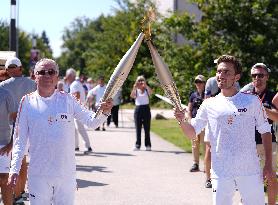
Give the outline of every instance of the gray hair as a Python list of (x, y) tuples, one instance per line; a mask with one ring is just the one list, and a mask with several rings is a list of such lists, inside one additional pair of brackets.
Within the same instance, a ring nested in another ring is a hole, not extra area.
[(76, 77), (76, 70), (72, 68), (68, 68), (70, 69), (67, 69), (66, 74), (66, 76), (71, 75), (75, 77)]
[(59, 72), (59, 67), (57, 63), (52, 59), (44, 58), (42, 58), (42, 59), (38, 61), (35, 65), (34, 72), (36, 75), (36, 72), (42, 68), (43, 68), (47, 65), (51, 65), (53, 68), (57, 73), (58, 76)]

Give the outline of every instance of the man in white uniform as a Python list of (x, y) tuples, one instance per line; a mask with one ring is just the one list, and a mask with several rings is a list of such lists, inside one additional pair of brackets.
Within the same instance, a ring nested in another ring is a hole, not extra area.
[(52, 204), (55, 205), (74, 205), (74, 194), (76, 187), (76, 171), (74, 147), (75, 146), (74, 125), (74, 118), (75, 118), (93, 128), (97, 127), (107, 119), (113, 105), (111, 99), (101, 104), (100, 106), (104, 113), (97, 118), (93, 118), (94, 114), (81, 105), (73, 96), (63, 92), (55, 91), (55, 87), (58, 81), (58, 66), (55, 61), (48, 59), (42, 59), (35, 65), (35, 78), (37, 85), (37, 91), (23, 97), (21, 101), (16, 123), (14, 137), (14, 141), (11, 166), (8, 183), (10, 186), (14, 187), (17, 180), (20, 167), (27, 141), (29, 141), (29, 150), (30, 160), (28, 176), (28, 183), (30, 203), (32, 205)]
[(254, 139), (255, 135), (255, 126), (261, 134), (265, 150), (266, 162), (263, 171), (263, 176), (269, 179), (273, 176), (272, 165), (271, 139), (270, 128), (265, 111), (258, 97), (253, 95), (238, 92), (234, 84), (240, 79), (241, 71), (241, 66), (239, 62), (234, 56), (224, 55), (218, 59), (216, 76), (218, 85), (222, 92), (213, 98), (206, 99), (198, 110), (196, 117), (192, 119), (191, 124), (184, 121), (184, 111), (175, 110), (175, 115), (184, 133), (191, 138), (195, 137), (208, 124), (208, 135), (211, 146), (212, 166), (211, 172), (213, 193), (213, 205), (231, 205), (235, 187), (237, 187), (241, 195), (242, 199), (244, 205), (264, 205), (264, 200), (263, 179), (262, 177)]
[[(82, 105), (85, 105), (85, 100), (86, 96), (85, 95), (85, 91), (80, 81), (78, 80), (76, 80), (76, 72), (73, 68), (69, 68), (66, 72), (66, 77), (68, 81), (70, 87), (69, 88), (70, 93), (78, 99)], [(92, 149), (90, 143), (89, 137), (85, 128), (83, 124), (79, 121), (75, 119), (74, 121), (75, 123), (75, 151), (79, 151), (79, 138), (78, 133), (80, 134), (85, 144), (87, 151), (85, 151), (85, 153), (90, 152), (92, 152)]]

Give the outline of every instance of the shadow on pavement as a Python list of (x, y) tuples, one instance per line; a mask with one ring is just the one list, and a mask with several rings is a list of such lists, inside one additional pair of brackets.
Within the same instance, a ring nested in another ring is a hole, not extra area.
[(85, 188), (91, 186), (104, 186), (108, 185), (108, 184), (96, 182), (84, 180), (82, 179), (77, 179), (77, 184), (78, 188)]
[(94, 153), (94, 152), (87, 153), (85, 154), (82, 152), (75, 152), (75, 156), (81, 157), (82, 156), (87, 156), (102, 157), (108, 157), (103, 155), (102, 155)]
[(94, 171), (99, 172), (108, 173), (112, 173), (111, 171), (107, 171), (107, 169), (106, 171), (107, 167), (100, 166), (96, 166), (80, 165), (76, 165), (76, 169), (77, 171), (92, 172)]
[(178, 151), (169, 151), (157, 150), (153, 150), (150, 152), (156, 152), (163, 153), (167, 153), (180, 154), (190, 153), (192, 152)]
[(132, 154), (123, 153), (109, 152), (95, 152), (95, 154), (105, 155), (114, 156), (118, 156), (122, 157), (122, 156), (126, 157), (131, 156), (136, 156)]

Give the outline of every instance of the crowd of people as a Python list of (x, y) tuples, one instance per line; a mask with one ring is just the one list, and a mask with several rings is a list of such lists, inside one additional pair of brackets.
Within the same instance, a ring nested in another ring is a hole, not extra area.
[[(75, 151), (80, 151), (79, 135), (84, 142), (85, 148), (84, 155), (93, 151), (92, 145), (84, 125), (93, 128), (97, 131), (101, 130), (105, 131), (105, 121), (109, 127), (112, 121), (117, 129), (119, 126), (118, 114), (121, 101), (121, 89), (114, 98), (103, 102), (101, 99), (106, 88), (104, 77), (100, 75), (96, 84), (92, 78), (87, 79), (83, 75), (78, 77), (75, 69), (69, 67), (63, 80), (59, 76), (59, 68), (56, 62), (51, 59), (44, 58), (37, 62), (29, 78), (22, 76), (23, 68), (20, 59), (13, 57), (6, 60), (4, 78), (0, 85), (0, 128), (1, 132), (0, 141), (0, 186), (3, 201), (5, 205), (20, 204), (26, 196), (25, 189), (28, 174), (28, 184), (29, 200), (32, 205), (41, 204), (73, 204), (76, 185), (75, 174), (76, 170), (75, 159)], [(241, 76), (241, 64), (234, 56), (225, 55), (218, 57), (216, 75), (207, 80), (203, 75), (198, 75), (193, 79), (197, 90), (190, 94), (187, 110), (175, 110), (175, 116), (184, 134), (190, 138), (192, 142), (193, 165), (189, 171), (194, 172), (200, 171), (200, 148), (203, 147), (204, 158), (205, 188), (212, 188), (214, 205), (231, 204), (233, 193), (236, 189), (240, 192), (243, 205), (259, 205), (264, 204), (264, 187), (263, 178), (267, 181), (267, 192), (269, 205), (275, 204), (278, 189), (276, 175), (277, 143), (272, 124), (278, 120), (278, 94), (268, 89), (267, 82), (270, 77), (271, 71), (264, 63), (256, 63), (250, 70), (252, 81), (241, 89), (238, 82)], [(151, 124), (150, 97), (154, 91), (148, 86), (144, 76), (138, 76), (129, 96), (135, 100), (134, 120), (136, 131), (135, 151), (141, 150), (141, 128), (144, 127), (146, 151), (151, 151), (150, 124)], [(103, 114), (94, 119), (94, 114), (100, 108)], [(29, 166), (27, 167), (26, 155), (29, 154)]]

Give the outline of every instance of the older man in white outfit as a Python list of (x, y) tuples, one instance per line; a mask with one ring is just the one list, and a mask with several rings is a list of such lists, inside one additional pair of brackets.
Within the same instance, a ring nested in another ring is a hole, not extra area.
[(58, 66), (55, 61), (48, 59), (42, 59), (35, 65), (35, 78), (37, 85), (37, 91), (33, 93), (26, 95), (22, 98), (19, 109), (15, 128), (11, 167), (9, 177), (8, 184), (13, 187), (15, 186), (24, 152), (28, 140), (30, 145), (29, 149), (30, 159), (28, 178), (28, 185), (31, 205), (53, 204), (54, 205), (74, 205), (74, 194), (76, 187), (76, 169), (74, 147), (75, 147), (74, 124), (74, 118), (90, 127), (95, 128), (105, 121), (110, 112), (113, 105), (111, 99), (101, 104), (101, 109), (103, 110), (103, 114), (97, 118), (94, 118), (94, 113), (89, 111), (76, 100), (73, 96), (63, 92), (55, 91), (55, 87), (58, 81)]

